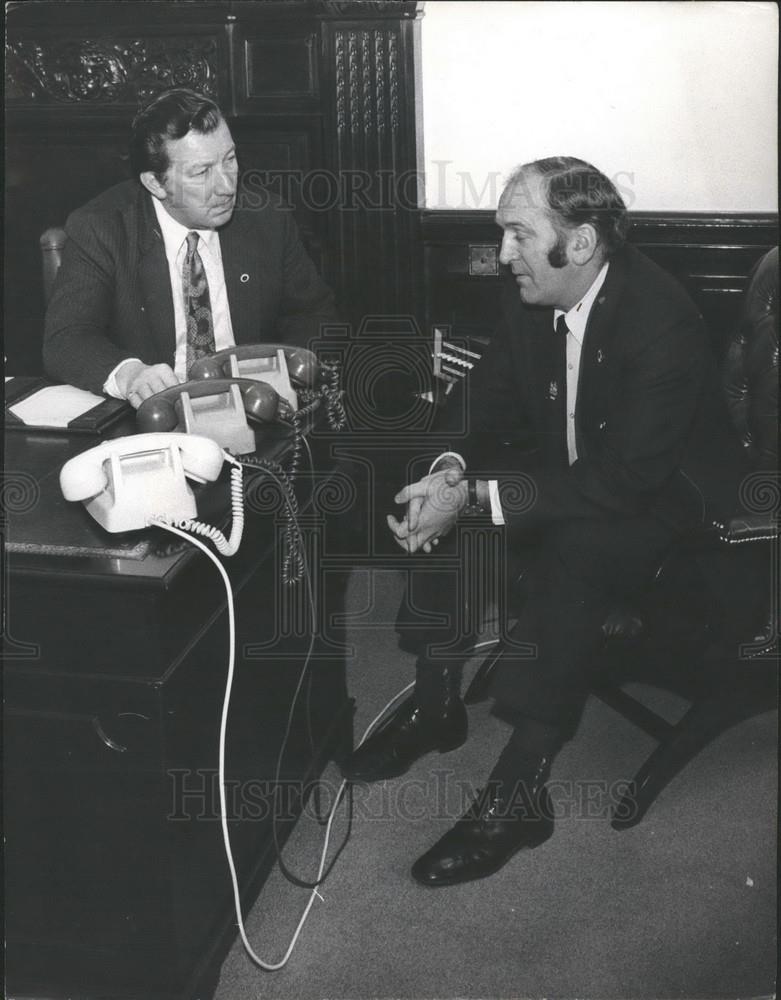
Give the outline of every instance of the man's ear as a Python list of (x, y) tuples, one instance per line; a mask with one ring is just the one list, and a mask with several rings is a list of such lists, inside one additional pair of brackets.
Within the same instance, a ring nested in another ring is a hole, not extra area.
[(594, 226), (588, 222), (576, 228), (569, 242), (569, 256), (573, 263), (582, 266), (592, 260), (599, 247), (599, 240)]
[(167, 197), (167, 193), (165, 189), (158, 179), (154, 172), (150, 171), (146, 171), (139, 174), (139, 180), (146, 190), (156, 198), (162, 201)]

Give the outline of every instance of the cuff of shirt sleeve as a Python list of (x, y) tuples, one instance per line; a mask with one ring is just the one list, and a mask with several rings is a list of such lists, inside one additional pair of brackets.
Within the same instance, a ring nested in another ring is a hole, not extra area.
[(451, 451), (447, 451), (437, 457), (431, 464), (429, 471), (430, 476), (437, 468), (437, 467), (442, 460), (447, 458), (452, 459), (461, 467), (462, 471), (466, 472), (466, 463), (463, 457), (458, 453)]
[(102, 388), (103, 393), (117, 399), (124, 399), (126, 398), (120, 391), (117, 385), (116, 378), (117, 374), (123, 366), (130, 362), (140, 362), (140, 359), (134, 358), (127, 358), (120, 362), (109, 374)]
[(489, 497), (490, 501), (492, 522), (494, 525), (501, 526), (505, 524), (500, 500), (497, 480), (489, 480), (488, 484), (489, 490)]

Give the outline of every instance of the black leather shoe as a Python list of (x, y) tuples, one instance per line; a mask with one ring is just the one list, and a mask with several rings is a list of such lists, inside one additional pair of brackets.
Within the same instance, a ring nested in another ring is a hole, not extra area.
[(553, 833), (553, 814), (547, 790), (544, 785), (540, 790), (528, 797), (519, 797), (509, 803), (502, 794), (491, 795), (488, 790), (479, 796), (464, 816), (427, 852), (412, 866), (412, 876), (421, 884), (428, 887), (446, 886), (486, 877), (498, 871), (521, 849), (536, 847), (548, 839)]
[(394, 777), (404, 774), (416, 760), (431, 751), (447, 752), (463, 745), (467, 736), (467, 715), (463, 702), (457, 697), (448, 700), (437, 715), (423, 714), (412, 697), (402, 703), (389, 719), (340, 765), (344, 777), (351, 781), (370, 782)]

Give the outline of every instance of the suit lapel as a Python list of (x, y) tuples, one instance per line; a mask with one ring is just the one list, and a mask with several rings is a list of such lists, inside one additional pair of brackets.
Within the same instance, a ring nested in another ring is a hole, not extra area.
[(536, 422), (539, 427), (549, 430), (559, 422), (554, 419), (560, 408), (564, 406), (566, 394), (566, 384), (562, 384), (559, 353), (560, 344), (553, 326), (553, 310), (549, 308), (539, 309), (527, 309), (529, 334), (527, 341), (528, 356), (526, 360), (527, 378), (536, 416)]
[(610, 263), (604, 283), (591, 309), (583, 341), (578, 384), (578, 410), (582, 412), (581, 407), (593, 398), (604, 399), (608, 390), (609, 374), (615, 347), (614, 340), (616, 333), (616, 315), (627, 280), (627, 265), (624, 252), (616, 255)]
[(236, 343), (250, 343), (258, 339), (261, 326), (261, 302), (262, 298), (261, 271), (257, 260), (248, 254), (248, 247), (252, 246), (252, 241), (242, 238), (240, 219), (236, 216), (220, 231), (220, 244), (226, 288), (231, 317), (231, 323)]
[(142, 190), (140, 197), (139, 220), (139, 259), (138, 270), (142, 300), (150, 330), (160, 356), (168, 358), (173, 366), (176, 342), (173, 300), (167, 259), (163, 240), (151, 202), (151, 195)]
[(505, 301), (503, 309), (509, 320), (508, 336), (516, 377), (525, 389), (526, 398), (532, 401), (536, 412), (540, 400), (549, 387), (551, 342), (553, 335), (553, 309), (526, 307), (522, 303), (514, 280), (505, 285)]

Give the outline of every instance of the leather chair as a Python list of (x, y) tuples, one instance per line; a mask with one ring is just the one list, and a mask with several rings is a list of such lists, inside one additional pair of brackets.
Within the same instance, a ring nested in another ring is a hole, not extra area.
[[(779, 276), (778, 247), (764, 255), (753, 270), (737, 328), (727, 347), (723, 370), (723, 385), (731, 418), (744, 450), (748, 470), (741, 491), (741, 510), (726, 523), (713, 522), (696, 538), (685, 539), (661, 568), (637, 609), (615, 608), (603, 626), (604, 643), (599, 682), (593, 693), (658, 742), (613, 810), (612, 827), (622, 830), (638, 824), (661, 791), (698, 753), (731, 726), (776, 706), (779, 646), (779, 515), (781, 511), (778, 466), (778, 310)], [(674, 724), (624, 689), (632, 679), (664, 687), (684, 696), (690, 706)], [(507, 639), (500, 640), (479, 668), (464, 698), (469, 704), (486, 697), (491, 676), (513, 636), (511, 629)], [(715, 565), (706, 560), (716, 558), (715, 570), (755, 586), (732, 587), (732, 595), (744, 595), (743, 609), (720, 605), (708, 591)], [(735, 627), (725, 624), (724, 612), (735, 618)]]
[(39, 239), (42, 256), (42, 270), (45, 301), (49, 302), (55, 279), (62, 260), (62, 251), (67, 238), (64, 229), (57, 227), (52, 227), (45, 230)]

